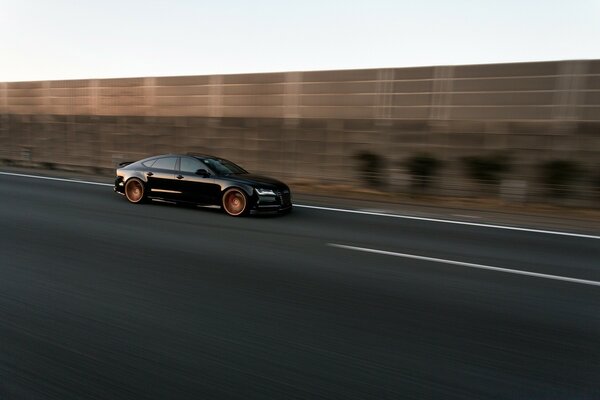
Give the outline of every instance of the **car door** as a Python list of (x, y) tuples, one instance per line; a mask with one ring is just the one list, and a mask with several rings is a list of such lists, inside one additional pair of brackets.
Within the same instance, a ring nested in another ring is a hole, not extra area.
[[(202, 163), (197, 159), (193, 157), (181, 156), (179, 164), (179, 170), (176, 179), (177, 191), (180, 191), (182, 200), (207, 205), (212, 203), (211, 199), (215, 190), (219, 191), (218, 187), (215, 183), (212, 172)], [(198, 170), (205, 170), (207, 174), (198, 174)]]
[(176, 187), (176, 174), (178, 167), (178, 157), (174, 156), (158, 158), (146, 172), (146, 175), (151, 197), (158, 197), (168, 199), (175, 199), (180, 193)]

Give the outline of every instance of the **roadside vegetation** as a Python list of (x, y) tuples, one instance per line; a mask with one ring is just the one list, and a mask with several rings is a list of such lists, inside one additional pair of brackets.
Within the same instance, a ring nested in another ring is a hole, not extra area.
[[(437, 190), (448, 189), (452, 185), (444, 181), (449, 175), (456, 181), (450, 191), (458, 196), (502, 196), (508, 192), (508, 197), (521, 198), (525, 201), (551, 202), (555, 200), (577, 199), (586, 201), (593, 206), (600, 206), (600, 172), (597, 167), (586, 167), (575, 161), (560, 159), (549, 160), (526, 165), (529, 172), (525, 174), (522, 166), (507, 153), (496, 153), (476, 156), (458, 157), (443, 162), (432, 154), (421, 152), (410, 155), (394, 164), (405, 170), (408, 180), (404, 189), (391, 188), (388, 181), (389, 175), (388, 164), (382, 155), (369, 151), (362, 151), (355, 154), (354, 158), (358, 164), (360, 179), (366, 187), (382, 190), (407, 190), (412, 194), (434, 194)], [(470, 187), (459, 184), (464, 179), (473, 182), (475, 186)], [(446, 167), (456, 166), (449, 173)], [(519, 192), (518, 196), (514, 195), (515, 190)]]
[(411, 186), (413, 191), (418, 192), (423, 192), (432, 187), (434, 179), (438, 171), (442, 164), (440, 160), (427, 153), (421, 153), (414, 155), (405, 160), (404, 165), (409, 171), (411, 178)]
[(510, 160), (509, 157), (504, 154), (492, 154), (494, 155), (462, 157), (462, 160), (467, 176), (476, 182), (486, 184), (495, 185), (499, 184), (504, 174), (511, 170)]
[(359, 161), (359, 169), (361, 178), (367, 187), (378, 189), (384, 187), (386, 168), (386, 163), (383, 157), (375, 153), (368, 151), (362, 151), (355, 154), (354, 158)]
[(580, 167), (574, 162), (566, 160), (551, 160), (541, 164), (540, 168), (541, 172), (541, 179), (546, 188), (547, 194), (555, 198), (566, 198), (571, 192), (573, 183), (580, 174)]

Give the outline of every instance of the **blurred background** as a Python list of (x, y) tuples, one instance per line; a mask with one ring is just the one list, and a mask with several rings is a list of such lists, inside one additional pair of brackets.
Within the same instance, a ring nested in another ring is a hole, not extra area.
[(204, 2), (182, 0), (174, 2), (136, 0), (81, 4), (69, 0), (20, 2), (0, 0), (0, 163), (13, 166), (82, 171), (111, 176), (117, 163), (163, 153), (203, 152), (231, 159), (250, 170), (276, 176), (309, 193), (372, 197), (373, 190), (394, 200), (404, 196), (432, 196), (438, 198), (484, 198), (514, 203), (549, 202), (565, 205), (598, 207), (600, 187), (600, 46), (595, 39), (600, 36), (600, 4), (597, 0), (480, 2), (431, 0), (417, 3), (387, 0), (342, 2), (309, 0), (294, 5), (273, 0)]
[(231, 159), (250, 170), (279, 177), (300, 188), (340, 194), (376, 191), (395, 194), (496, 198), (516, 202), (548, 202), (584, 206), (598, 206), (600, 197), (600, 60), (555, 61), (473, 65), (162, 77), (16, 82), (0, 83), (0, 160), (6, 165), (87, 171), (111, 176), (117, 163), (164, 153), (202, 152)]

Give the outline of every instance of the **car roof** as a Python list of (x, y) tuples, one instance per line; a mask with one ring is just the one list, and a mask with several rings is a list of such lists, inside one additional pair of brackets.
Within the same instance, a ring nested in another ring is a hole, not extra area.
[(199, 153), (193, 153), (189, 152), (191, 153), (181, 154), (172, 153), (156, 155), (145, 158), (139, 161), (142, 161), (156, 158), (167, 157), (183, 157), (188, 156), (186, 157), (205, 158), (211, 158), (220, 159), (220, 157), (215, 157), (217, 156), (207, 154)]
[(205, 154), (201, 153), (189, 152), (184, 155), (189, 156), (190, 156), (198, 158), (215, 158), (217, 159), (220, 158), (213, 155)]

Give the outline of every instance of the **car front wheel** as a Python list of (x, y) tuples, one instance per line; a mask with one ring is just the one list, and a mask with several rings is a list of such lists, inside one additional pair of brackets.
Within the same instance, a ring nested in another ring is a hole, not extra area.
[(248, 200), (246, 194), (241, 190), (236, 188), (232, 188), (227, 190), (223, 195), (222, 200), (222, 206), (226, 213), (232, 216), (240, 216), (246, 213), (247, 209)]

